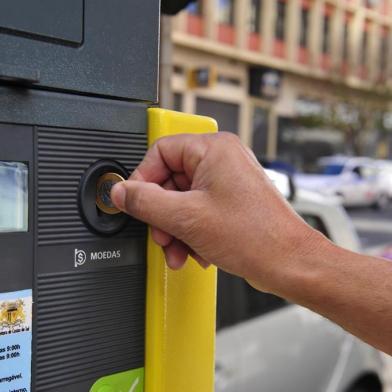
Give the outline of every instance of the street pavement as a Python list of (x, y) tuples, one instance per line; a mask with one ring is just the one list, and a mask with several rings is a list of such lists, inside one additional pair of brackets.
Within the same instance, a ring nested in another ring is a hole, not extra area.
[(357, 208), (348, 210), (348, 212), (353, 221), (355, 227), (359, 235), (364, 252), (375, 254), (378, 250), (382, 250), (387, 246), (392, 244), (392, 204), (389, 208), (380, 211), (369, 208)]
[[(364, 252), (375, 255), (380, 255), (388, 246), (392, 246), (392, 206), (388, 207), (390, 208), (380, 211), (365, 208), (361, 209), (352, 209), (348, 211), (349, 214), (359, 235)], [(392, 357), (385, 355), (385, 372), (384, 376), (385, 388), (384, 392), (392, 392)]]

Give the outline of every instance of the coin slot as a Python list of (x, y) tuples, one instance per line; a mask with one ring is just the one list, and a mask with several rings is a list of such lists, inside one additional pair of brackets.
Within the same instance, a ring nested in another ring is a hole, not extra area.
[(103, 214), (103, 213), (98, 207), (97, 205), (96, 207), (97, 215), (100, 216), (104, 215)]
[(80, 213), (81, 217), (88, 228), (93, 232), (100, 235), (108, 236), (113, 235), (124, 229), (129, 220), (128, 216), (117, 209), (112, 203), (110, 199), (110, 191), (112, 186), (116, 183), (122, 181), (129, 176), (128, 172), (122, 165), (115, 161), (109, 160), (102, 160), (95, 163), (86, 171), (81, 180), (79, 188), (78, 200)]

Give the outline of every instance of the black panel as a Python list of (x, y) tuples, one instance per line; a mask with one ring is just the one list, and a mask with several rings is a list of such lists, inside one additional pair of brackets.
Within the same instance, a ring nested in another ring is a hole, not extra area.
[[(81, 219), (78, 208), (77, 197), (80, 180), (84, 172), (96, 161), (102, 159), (115, 159), (131, 172), (141, 160), (147, 150), (147, 140), (145, 134), (137, 134), (114, 132), (78, 130), (39, 128), (37, 132), (38, 142), (38, 245), (46, 245), (76, 243), (90, 241), (96, 241), (97, 237), (89, 231)], [(127, 229), (117, 236), (124, 238), (146, 233), (143, 225), (134, 220), (130, 219)]]
[[(14, 35), (7, 31), (0, 32), (0, 43), (1, 63), (15, 67), (12, 78), (17, 81), (17, 70), (22, 69), (21, 80), (27, 75), (40, 75), (38, 86), (47, 88), (129, 99), (153, 102), (157, 100), (157, 78), (159, 23), (159, 0), (85, 0), (83, 44), (79, 47), (53, 41), (48, 42), (28, 33), (24, 35)], [(63, 6), (68, 6), (69, 1), (63, 1)], [(56, 29), (54, 22), (52, 28)]]
[(38, 291), (36, 313), (36, 349), (35, 372), (36, 376), (35, 391), (62, 391), (62, 386), (66, 387), (89, 379), (95, 380), (105, 375), (144, 366), (144, 324), (145, 290), (145, 265), (138, 265), (92, 271), (39, 275), (37, 287)]
[(0, 3), (0, 28), (10, 29), (9, 33), (18, 32), (30, 33), (33, 37), (34, 35), (77, 43), (81, 43), (83, 39), (83, 0), (2, 0)]
[[(34, 339), (33, 392), (87, 392), (96, 380), (107, 375), (144, 366), (144, 338), (146, 263), (146, 226), (130, 218), (127, 227), (119, 233), (109, 238), (101, 238), (89, 230), (81, 219), (78, 204), (78, 191), (81, 178), (90, 165), (98, 160), (107, 159), (118, 161), (130, 172), (137, 166), (147, 150), (147, 139), (143, 129), (138, 133), (93, 130), (35, 127), (36, 155), (36, 236), (35, 288), (34, 292), (35, 312), (33, 328)], [(77, 256), (81, 251), (86, 258), (79, 264)]]

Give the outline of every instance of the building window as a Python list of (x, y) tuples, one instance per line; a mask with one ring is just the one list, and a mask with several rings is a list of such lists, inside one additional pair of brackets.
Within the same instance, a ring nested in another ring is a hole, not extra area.
[(388, 37), (389, 33), (387, 29), (383, 29), (382, 34), (383, 34), (381, 39), (380, 48), (380, 71), (383, 77), (386, 74), (388, 66), (388, 59), (389, 45), (389, 41)]
[(323, 26), (322, 48), (322, 52), (323, 54), (327, 54), (329, 53), (330, 37), (330, 16), (328, 15), (324, 15)]
[(218, 0), (218, 20), (220, 24), (229, 25), (231, 26), (234, 25), (234, 0)]
[(361, 47), (360, 58), (360, 63), (362, 66), (366, 66), (367, 62), (367, 57), (368, 39), (368, 32), (363, 30)]
[(252, 147), (255, 154), (258, 158), (264, 158), (267, 154), (267, 147), (268, 139), (269, 123), (270, 113), (268, 110), (258, 106), (257, 105), (254, 109), (252, 122), (253, 130), (253, 140)]
[(174, 93), (173, 98), (173, 110), (178, 111), (182, 111), (183, 101), (183, 95), (179, 93)]
[(282, 0), (278, 0), (277, 3), (277, 11), (275, 29), (275, 37), (277, 40), (284, 41), (285, 39), (285, 31), (286, 11), (286, 1)]
[(309, 10), (306, 8), (302, 8), (301, 13), (301, 21), (300, 40), (300, 46), (304, 48), (307, 48), (308, 44), (308, 40), (309, 22)]
[(251, 4), (249, 5), (251, 6), (249, 18), (249, 23), (248, 31), (251, 33), (260, 33), (261, 31), (261, 14), (262, 0), (250, 0)]
[(216, 0), (218, 5), (218, 40), (222, 43), (230, 45), (234, 45), (235, 41), (236, 33), (234, 26), (235, 22), (234, 9), (234, 4), (235, 0)]
[(239, 124), (240, 106), (237, 104), (225, 102), (218, 101), (205, 98), (198, 97), (196, 100), (196, 113), (201, 115), (208, 116), (214, 118), (218, 122), (220, 130), (234, 133), (238, 133), (239, 128)]
[(262, 0), (249, 0), (250, 10), (248, 20), (248, 30), (249, 34), (248, 49), (257, 51), (261, 49), (261, 36), (260, 34), (262, 29), (261, 24), (261, 20)]
[(203, 36), (204, 32), (203, 20), (202, 15), (203, 10), (202, 9), (202, 2), (203, 1), (200, 0), (193, 2), (187, 7), (188, 15), (188, 23), (187, 30), (190, 34), (198, 36)]
[(342, 58), (343, 62), (347, 62), (349, 54), (349, 23), (347, 20), (344, 25), (343, 34), (342, 54)]

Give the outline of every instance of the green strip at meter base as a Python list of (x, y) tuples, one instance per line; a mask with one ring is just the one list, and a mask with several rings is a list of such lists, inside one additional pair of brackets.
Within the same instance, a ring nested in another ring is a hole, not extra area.
[(107, 376), (100, 379), (92, 386), (90, 392), (143, 392), (144, 388), (144, 368), (136, 369)]

